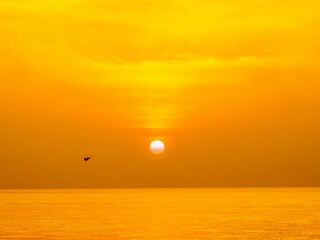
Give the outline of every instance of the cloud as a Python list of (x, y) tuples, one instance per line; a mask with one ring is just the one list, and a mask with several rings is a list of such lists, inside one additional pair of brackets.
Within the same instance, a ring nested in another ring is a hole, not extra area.
[[(315, 45), (314, 38), (306, 29), (316, 25), (319, 20), (316, 10), (320, 5), (312, 1), (285, 1), (280, 4), (275, 1), (267, 2), (255, 2), (240, 5), (238, 1), (213, 2), (209, 1), (164, 1), (158, 2), (142, 0), (140, 1), (128, 1), (124, 4), (111, 1), (58, 1), (54, 3), (44, 3), (40, 1), (31, 1), (25, 2), (11, 1), (2, 3), (2, 12), (1, 29), (7, 37), (15, 38), (14, 54), (31, 56), (30, 50), (37, 52), (38, 46), (44, 45), (43, 52), (48, 57), (62, 59), (68, 57), (73, 61), (84, 59), (91, 59), (114, 63), (149, 61), (182, 61), (202, 59), (234, 59), (246, 57), (259, 58), (288, 55), (292, 57), (299, 57), (303, 49)], [(306, 11), (304, 15), (299, 14), (302, 8)], [(306, 14), (311, 14), (307, 19)]]

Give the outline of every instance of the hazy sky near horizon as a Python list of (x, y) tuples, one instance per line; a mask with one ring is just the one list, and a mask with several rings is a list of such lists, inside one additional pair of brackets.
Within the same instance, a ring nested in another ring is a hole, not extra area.
[[(139, 0), (109, 1), (61, 0), (51, 1), (29, 0), (0, 0), (0, 84), (1, 130), (0, 147), (1, 153), (0, 188), (93, 187), (189, 187), (226, 186), (320, 186), (320, 31), (320, 2), (308, 0), (261, 1), (209, 0)], [(153, 139), (161, 139), (166, 145), (165, 153), (154, 156), (147, 148)], [(93, 157), (87, 163), (81, 159), (86, 156)]]

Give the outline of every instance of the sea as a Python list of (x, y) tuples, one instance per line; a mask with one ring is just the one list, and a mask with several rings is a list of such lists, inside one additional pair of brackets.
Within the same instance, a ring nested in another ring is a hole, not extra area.
[(320, 239), (320, 188), (153, 188), (148, 189), (64, 189), (32, 190), (0, 190), (0, 239), (29, 240), (101, 240), (105, 239), (116, 240), (221, 240), (265, 240), (269, 239), (282, 240)]

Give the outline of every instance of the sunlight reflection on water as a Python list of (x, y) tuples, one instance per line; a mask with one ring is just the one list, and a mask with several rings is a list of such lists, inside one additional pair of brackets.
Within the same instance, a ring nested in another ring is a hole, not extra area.
[(104, 189), (56, 190), (0, 190), (0, 239), (320, 239), (320, 188), (291, 188), (215, 189)]

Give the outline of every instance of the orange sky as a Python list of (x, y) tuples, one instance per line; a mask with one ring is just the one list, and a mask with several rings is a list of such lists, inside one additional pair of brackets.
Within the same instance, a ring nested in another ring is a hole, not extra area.
[[(0, 188), (67, 187), (181, 187), (232, 186), (320, 186), (320, 45), (320, 2), (308, 0), (271, 1), (201, 0), (137, 0), (109, 1), (59, 0), (51, 1), (29, 0), (0, 0), (0, 65), (1, 149)], [(149, 142), (159, 138), (167, 145), (164, 154), (155, 156), (148, 150)], [(85, 156), (93, 156), (87, 163), (81, 159)]]

